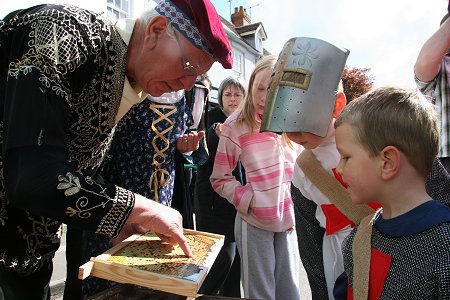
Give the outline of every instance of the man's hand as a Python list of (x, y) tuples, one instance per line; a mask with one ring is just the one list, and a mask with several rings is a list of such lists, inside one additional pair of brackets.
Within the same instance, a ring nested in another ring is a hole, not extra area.
[(186, 256), (191, 257), (192, 253), (187, 242), (187, 240), (183, 233), (182, 218), (179, 212), (167, 206), (163, 205), (139, 195), (136, 195), (134, 207), (125, 225), (117, 237), (113, 239), (113, 243), (117, 243), (135, 233), (144, 233), (148, 231), (153, 231), (165, 242), (172, 244), (179, 244)]
[(193, 151), (198, 149), (199, 147), (199, 141), (204, 137), (205, 133), (204, 131), (201, 131), (197, 133), (196, 131), (192, 131), (187, 134), (184, 134), (178, 138), (176, 145), (176, 147), (179, 151), (183, 153)]

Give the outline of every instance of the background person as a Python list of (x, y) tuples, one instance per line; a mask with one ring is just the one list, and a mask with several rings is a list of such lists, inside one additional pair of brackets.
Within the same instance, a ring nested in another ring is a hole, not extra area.
[[(214, 191), (210, 181), (220, 135), (223, 125), (227, 117), (231, 115), (238, 107), (246, 95), (245, 84), (241, 78), (228, 77), (221, 82), (218, 91), (218, 100), (219, 106), (208, 111), (208, 119), (206, 138), (209, 155), (208, 159), (205, 164), (198, 167), (195, 188), (194, 202), (196, 226), (197, 230), (215, 233), (225, 235), (225, 242), (201, 287), (199, 293), (212, 295), (217, 294), (233, 297), (241, 297), (240, 286), (240, 258), (236, 246), (234, 234), (234, 226), (236, 214), (236, 210), (234, 206)], [(236, 167), (233, 171), (233, 175), (241, 184), (245, 185), (245, 173), (239, 161)]]
[(441, 141), (440, 150), (438, 158), (449, 174), (450, 172), (450, 78), (449, 74), (450, 70), (450, 57), (449, 53), (450, 47), (450, 21), (448, 12), (442, 19), (440, 28), (425, 42), (420, 51), (414, 67), (415, 80), (418, 88), (425, 95), (430, 96), (435, 106), (440, 121)]
[[(180, 211), (183, 217), (183, 228), (194, 229), (194, 190), (197, 171), (196, 168), (200, 165), (204, 164), (208, 158), (208, 151), (205, 139), (201, 139), (194, 151), (179, 151), (175, 152), (175, 163), (176, 167), (173, 197), (173, 207)], [(207, 115), (206, 111), (208, 104), (211, 84), (206, 73), (198, 76), (193, 89), (186, 91), (187, 127), (185, 133), (188, 137), (188, 141), (190, 141), (189, 137), (197, 135), (197, 132), (204, 134), (206, 129), (206, 125)], [(192, 146), (188, 142), (187, 146)]]
[[(159, 97), (149, 96), (140, 103), (134, 105), (118, 124), (109, 152), (103, 163), (100, 173), (105, 183), (117, 185), (167, 206), (172, 207), (172, 198), (175, 175), (175, 161), (174, 157), (176, 151), (192, 151), (199, 147), (199, 139), (204, 133), (188, 135), (184, 133), (187, 128), (186, 123), (189, 112), (183, 90), (175, 92), (166, 93)], [(91, 257), (95, 257), (114, 246), (108, 237), (97, 235), (93, 232), (84, 231), (81, 243), (82, 260), (79, 264), (86, 263)], [(117, 283), (91, 276), (78, 283), (82, 285), (82, 298), (92, 295), (116, 284)]]
[[(300, 298), (299, 283), (299, 258), (293, 205), (290, 193), (290, 181), (298, 151), (284, 136), (269, 132), (259, 132), (272, 71), (277, 60), (277, 56), (264, 56), (257, 64), (250, 77), (247, 96), (242, 106), (228, 117), (223, 126), (215, 159), (213, 172), (210, 179), (215, 191), (234, 205), (237, 211), (235, 226), (235, 236), (241, 259), (241, 274), (244, 297), (259, 299), (289, 299), (294, 300)], [(239, 160), (246, 171), (246, 185), (242, 185), (232, 174)]]

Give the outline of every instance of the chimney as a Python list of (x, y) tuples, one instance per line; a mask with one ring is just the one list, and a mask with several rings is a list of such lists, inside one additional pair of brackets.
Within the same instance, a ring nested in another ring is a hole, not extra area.
[(251, 22), (249, 15), (247, 13), (245, 8), (242, 7), (244, 6), (240, 6), (239, 9), (236, 7), (235, 6), (234, 12), (231, 16), (231, 20), (232, 24), (236, 27), (244, 26), (245, 25), (249, 25)]

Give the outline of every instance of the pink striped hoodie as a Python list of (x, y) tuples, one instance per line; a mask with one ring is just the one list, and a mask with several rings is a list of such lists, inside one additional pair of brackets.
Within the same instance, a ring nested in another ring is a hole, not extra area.
[[(259, 133), (258, 129), (250, 135), (248, 127), (244, 124), (237, 125), (236, 121), (238, 110), (225, 121), (220, 138), (214, 164), (214, 168), (210, 180), (215, 191), (235, 206), (241, 218), (256, 227), (273, 232), (280, 232), (288, 230), (294, 226), (295, 222), (294, 213), (290, 191), (290, 184), (296, 159), (300, 152), (299, 145), (293, 143), (292, 149), (281, 135), (269, 132)], [(236, 180), (232, 173), (238, 161), (242, 163), (246, 173), (247, 184), (243, 186)]]

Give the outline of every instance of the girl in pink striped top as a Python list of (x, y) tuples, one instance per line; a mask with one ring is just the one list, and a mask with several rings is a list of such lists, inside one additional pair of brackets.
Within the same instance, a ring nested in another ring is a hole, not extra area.
[[(247, 97), (240, 107), (225, 121), (220, 138), (211, 179), (212, 185), (215, 191), (235, 206), (238, 212), (235, 224), (235, 236), (241, 259), (241, 268), (244, 297), (259, 299), (287, 299), (294, 300), (300, 298), (299, 285), (299, 260), (297, 239), (294, 226), (295, 222), (290, 187), (294, 164), (300, 150), (284, 136), (269, 132), (259, 132), (263, 112), (272, 71), (277, 59), (274, 55), (263, 57), (256, 66), (250, 77)], [(232, 173), (236, 165), (240, 160), (246, 171), (247, 184), (243, 186), (235, 178)]]

